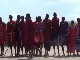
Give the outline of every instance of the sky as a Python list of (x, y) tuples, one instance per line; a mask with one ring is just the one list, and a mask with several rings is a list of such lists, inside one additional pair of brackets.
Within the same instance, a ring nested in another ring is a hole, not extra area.
[(11, 15), (13, 16), (13, 20), (16, 20), (16, 16), (20, 14), (20, 15), (24, 15), (24, 16), (28, 13), (32, 14), (31, 15), (32, 20), (35, 21), (35, 17), (37, 16), (41, 16), (42, 18), (43, 19), (44, 19), (46, 14), (49, 14), (51, 20), (53, 16), (54, 11), (55, 12), (56, 12), (61, 22), (61, 18), (63, 15), (66, 19), (66, 21), (71, 21), (72, 20), (76, 21), (76, 19), (80, 17), (80, 0), (0, 0), (0, 18), (1, 16), (3, 20), (6, 24), (9, 20), (8, 16)]

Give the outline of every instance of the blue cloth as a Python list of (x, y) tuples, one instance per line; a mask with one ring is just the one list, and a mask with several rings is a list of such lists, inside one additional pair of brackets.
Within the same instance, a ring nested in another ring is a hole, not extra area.
[(51, 35), (51, 39), (49, 40), (53, 40), (58, 39), (58, 33), (56, 32), (52, 32)]
[(51, 33), (50, 44), (51, 46), (59, 44), (58, 43), (58, 32), (53, 32)]
[(60, 22), (60, 33), (67, 33), (68, 31), (68, 22), (65, 21), (64, 23)]

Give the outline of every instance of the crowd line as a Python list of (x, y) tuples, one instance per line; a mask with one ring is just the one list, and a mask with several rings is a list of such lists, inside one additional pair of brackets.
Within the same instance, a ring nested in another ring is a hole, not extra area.
[[(7, 44), (11, 51), (11, 56), (13, 56), (13, 53), (12, 49), (13, 51), (12, 47), (14, 47), (15, 51), (15, 56), (20, 56), (20, 48), (22, 52), (22, 55), (24, 55), (23, 52), (23, 48), (25, 48), (25, 53), (26, 55), (29, 54), (29, 56), (42, 56), (42, 52), (43, 54), (42, 50), (43, 46), (45, 48), (45, 52), (44, 56), (49, 56), (49, 51), (51, 50), (51, 46), (53, 46), (53, 53), (54, 51), (53, 56), (57, 55), (56, 54), (55, 50), (55, 46), (57, 46), (58, 56), (60, 56), (60, 50), (59, 52), (60, 46), (61, 46), (63, 54), (63, 56), (65, 56), (65, 52), (63, 51), (65, 51), (64, 46), (68, 47), (67, 48), (67, 55), (79, 55), (80, 49), (80, 18), (77, 18), (77, 24), (74, 23), (74, 20), (71, 20), (70, 25), (66, 20), (65, 22), (65, 17), (62, 17), (62, 19), (60, 23), (59, 22), (59, 18), (57, 17), (57, 13), (55, 13), (54, 11), (52, 20), (49, 19), (49, 14), (46, 14), (44, 21), (43, 19), (42, 21), (41, 16), (37, 16), (34, 23), (31, 19), (31, 17), (29, 13), (25, 15), (27, 16), (26, 17), (18, 15), (17, 14), (17, 18), (15, 22), (13, 19), (13, 16), (11, 15), (9, 15), (9, 21), (6, 25), (4, 21), (3, 23), (1, 16), (0, 19), (0, 38), (1, 52), (1, 56), (3, 56), (5, 52), (4, 51), (4, 47), (5, 49), (4, 45)], [(7, 51), (6, 52), (7, 54)], [(78, 54), (75, 54), (76, 53)]]

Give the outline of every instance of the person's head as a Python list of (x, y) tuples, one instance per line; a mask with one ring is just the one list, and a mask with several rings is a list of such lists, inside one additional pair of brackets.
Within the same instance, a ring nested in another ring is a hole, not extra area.
[(17, 20), (20, 21), (20, 15), (17, 15)]
[(36, 22), (38, 22), (38, 17), (36, 15)]
[(49, 14), (46, 14), (46, 18), (48, 19), (49, 18)]
[(21, 16), (21, 20), (24, 21), (24, 16)]
[(0, 23), (2, 23), (2, 18), (0, 16)]
[(80, 18), (77, 18), (77, 22), (80, 23)]
[(31, 18), (29, 13), (25, 15), (27, 16), (25, 18), (26, 20)]
[(72, 19), (71, 24), (72, 25), (74, 25), (74, 21)]
[(9, 19), (12, 20), (13, 16), (11, 15), (9, 15)]
[(38, 16), (37, 18), (38, 20), (36, 21), (41, 22), (42, 21), (41, 16)]
[(65, 17), (62, 17), (62, 21), (64, 22), (65, 21)]
[(57, 15), (55, 11), (53, 14), (54, 17), (57, 17)]

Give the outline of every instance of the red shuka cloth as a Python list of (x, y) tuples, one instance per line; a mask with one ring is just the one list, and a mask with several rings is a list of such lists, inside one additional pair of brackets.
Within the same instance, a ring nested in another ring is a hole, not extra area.
[[(15, 33), (14, 28), (15, 30), (15, 22), (13, 20), (12, 22), (8, 22), (7, 25), (7, 33), (8, 45), (9, 46), (13, 45), (16, 46), (16, 42)], [(11, 34), (12, 34), (12, 35), (11, 36)]]
[(6, 25), (3, 21), (0, 25), (0, 45), (4, 45), (5, 44), (6, 36)]
[(51, 27), (51, 22), (48, 18), (47, 20), (45, 19), (43, 20), (45, 27), (45, 28), (43, 32), (44, 38), (44, 42), (46, 42), (50, 40)]
[(69, 32), (68, 30), (69, 34), (69, 36), (68, 40), (69, 38), (68, 43), (68, 51), (67, 52), (75, 53), (73, 52), (75, 52), (76, 42), (76, 37), (77, 33), (76, 35), (77, 31), (77, 30), (75, 26), (74, 25), (74, 30), (71, 25), (70, 27), (69, 25)]

